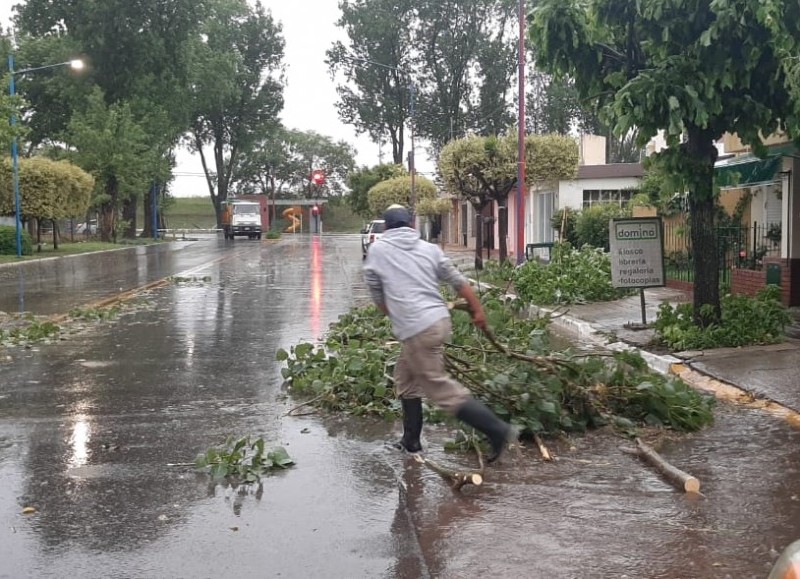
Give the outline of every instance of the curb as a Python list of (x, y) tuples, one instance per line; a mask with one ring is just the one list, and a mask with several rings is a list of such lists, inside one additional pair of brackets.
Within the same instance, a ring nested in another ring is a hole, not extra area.
[(552, 309), (531, 305), (528, 309), (528, 315), (533, 316), (540, 316), (547, 315), (551, 316), (551, 325), (566, 334), (589, 342), (595, 345), (614, 351), (631, 351), (638, 352), (652, 370), (664, 375), (676, 375), (672, 370), (674, 364), (678, 364), (682, 361), (674, 356), (655, 354), (624, 342), (608, 340), (596, 327), (589, 322), (564, 314), (560, 314)]
[(552, 315), (551, 324), (565, 334), (585, 340), (595, 345), (614, 351), (634, 351), (640, 354), (650, 369), (662, 375), (677, 377), (693, 388), (712, 394), (716, 398), (744, 407), (761, 409), (776, 417), (783, 419), (795, 428), (800, 428), (800, 412), (760, 392), (752, 391), (738, 385), (720, 379), (711, 373), (698, 370), (684, 360), (671, 355), (659, 355), (620, 341), (611, 342), (590, 323), (571, 316), (558, 314), (552, 310), (536, 306), (529, 306), (528, 315)]
[[(621, 341), (611, 341), (597, 328), (591, 323), (546, 307), (529, 305), (526, 312), (529, 317), (550, 316), (550, 325), (563, 335), (581, 340), (602, 348), (613, 351), (628, 351), (637, 352), (645, 361), (650, 369), (660, 374), (679, 378), (691, 387), (713, 395), (715, 398), (727, 401), (743, 407), (761, 409), (774, 416), (784, 420), (794, 427), (800, 429), (800, 412), (760, 392), (751, 391), (741, 386), (720, 379), (710, 373), (696, 369), (690, 363), (671, 355), (659, 355)], [(487, 284), (468, 277), (468, 282), (477, 287), (493, 287)], [(505, 294), (512, 299), (517, 297), (512, 294)], [(453, 256), (448, 256), (454, 261)]]

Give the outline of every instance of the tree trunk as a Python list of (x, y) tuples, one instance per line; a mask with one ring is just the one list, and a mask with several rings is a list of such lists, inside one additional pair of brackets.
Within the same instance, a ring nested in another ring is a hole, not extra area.
[(390, 140), (392, 144), (392, 149), (393, 163), (396, 164), (401, 165), (405, 162), (404, 155), (404, 132), (401, 126), (399, 128), (392, 130), (390, 128)]
[(144, 219), (143, 228), (141, 236), (143, 238), (148, 238), (153, 237), (153, 228), (152, 224), (153, 218), (153, 210), (152, 212), (153, 202), (154, 188), (152, 185), (148, 190), (144, 197), (143, 218)]
[[(109, 200), (101, 204), (98, 225), (98, 229), (101, 241), (108, 242), (116, 242), (116, 222), (117, 212), (118, 190), (116, 177), (112, 176), (107, 179), (105, 190)], [(89, 222), (87, 222), (87, 229), (89, 229)]]
[(500, 263), (506, 262), (508, 257), (507, 239), (508, 235), (508, 219), (507, 196), (505, 196), (498, 201), (498, 210), (499, 254), (499, 259)]
[(482, 207), (474, 206), (476, 212), (475, 219), (475, 236), (476, 240), (475, 243), (475, 269), (479, 271), (483, 269), (483, 259), (482, 255), (483, 245), (483, 220)]
[(60, 239), (60, 232), (58, 222), (56, 219), (52, 220), (53, 231), (52, 236), (53, 234), (53, 249), (58, 251)]
[(137, 210), (136, 197), (130, 197), (123, 202), (122, 213), (122, 221), (128, 223), (122, 233), (122, 237), (125, 239), (135, 239), (136, 235), (137, 221)]
[[(713, 188), (714, 165), (718, 152), (711, 138), (704, 133), (690, 131), (688, 141), (685, 146), (691, 178), (690, 183), (689, 207), (692, 250), (694, 262), (694, 323), (704, 327), (721, 319), (719, 282), (720, 275), (715, 222), (715, 203)], [(711, 306), (711, 311), (702, 312), (704, 306)]]
[[(221, 133), (215, 133), (215, 142), (214, 149), (216, 173), (217, 177), (216, 197), (212, 197), (214, 204), (218, 228), (222, 227), (221, 217), (222, 213), (220, 205), (228, 199), (228, 188), (229, 182), (227, 175), (224, 151), (224, 140)], [(231, 155), (227, 162), (232, 164), (234, 160)]]

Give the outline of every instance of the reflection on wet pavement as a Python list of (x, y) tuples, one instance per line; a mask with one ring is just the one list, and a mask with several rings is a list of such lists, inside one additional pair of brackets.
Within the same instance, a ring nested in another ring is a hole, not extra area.
[[(800, 535), (800, 433), (758, 411), (721, 407), (714, 428), (664, 443), (662, 454), (701, 479), (706, 497), (694, 500), (672, 490), (653, 471), (618, 450), (622, 440), (602, 433), (552, 444), (562, 460), (547, 465), (526, 448), (487, 472), (487, 485), (454, 496), (436, 475), (383, 447), (396, 425), (341, 417), (284, 417), (292, 402), (285, 401), (275, 351), (315, 337), (351, 305), (365, 300), (358, 236), (289, 236), (276, 244), (236, 243), (228, 259), (218, 259), (225, 248), (207, 244), (205, 267), (197, 249), (191, 267), (211, 281), (174, 284), (148, 293), (150, 305), (58, 344), (11, 352), (13, 360), (0, 366), (0, 577), (98, 576), (119, 577), (214, 577), (225, 574), (265, 577), (442, 577), (577, 578), (581, 577), (732, 578), (765, 577), (779, 550)], [(251, 434), (285, 445), (298, 465), (243, 491), (209, 483), (207, 476), (166, 464), (184, 462), (227, 436)], [(426, 441), (434, 457), (446, 463), (469, 464), (469, 457), (447, 456), (440, 450), (448, 429), (427, 427)], [(36, 515), (21, 515), (24, 506), (36, 507)]]

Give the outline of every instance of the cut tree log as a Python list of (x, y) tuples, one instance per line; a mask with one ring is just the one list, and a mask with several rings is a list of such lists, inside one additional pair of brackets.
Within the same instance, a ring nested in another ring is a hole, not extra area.
[(688, 493), (700, 494), (700, 483), (697, 478), (679, 469), (668, 462), (656, 452), (653, 448), (636, 438), (637, 455), (646, 462), (652, 466), (669, 482), (678, 489)]
[(456, 491), (460, 491), (463, 486), (469, 484), (476, 486), (480, 486), (483, 482), (483, 476), (481, 472), (459, 471), (447, 468), (430, 459), (425, 458), (420, 454), (415, 454), (414, 457), (416, 461), (424, 465), (441, 476), (443, 478), (450, 483), (451, 488)]
[(540, 452), (542, 456), (545, 461), (552, 461), (553, 459), (551, 454), (541, 439), (537, 434), (534, 434), (534, 440), (537, 445)]

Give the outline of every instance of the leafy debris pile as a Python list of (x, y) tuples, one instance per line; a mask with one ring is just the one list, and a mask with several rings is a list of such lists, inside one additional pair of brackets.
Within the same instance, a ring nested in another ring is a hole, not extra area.
[[(489, 324), (500, 340), (490, 341), (475, 328), (466, 314), (453, 312), (453, 338), (446, 348), (446, 360), (449, 371), (503, 418), (512, 422), (528, 434), (570, 432), (612, 424), (625, 431), (632, 431), (639, 425), (661, 426), (687, 431), (700, 429), (713, 421), (713, 399), (694, 390), (679, 379), (653, 373), (638, 353), (624, 352), (597, 354), (555, 350), (551, 343), (548, 318), (524, 319), (519, 316), (519, 301), (510, 301), (499, 291), (489, 291), (482, 296)], [(309, 398), (309, 403), (324, 409), (360, 415), (394, 416), (400, 408), (392, 392), (392, 373), (401, 345), (393, 338), (389, 321), (373, 307), (351, 309), (332, 325), (323, 344), (301, 343), (277, 353), (277, 359), (287, 363), (282, 373), (290, 392)]]

